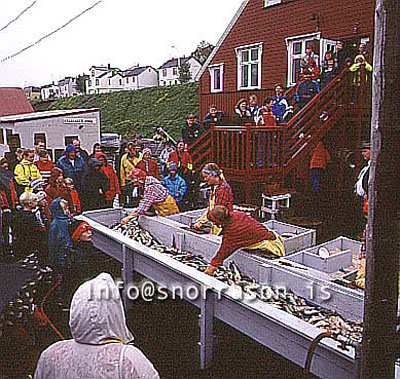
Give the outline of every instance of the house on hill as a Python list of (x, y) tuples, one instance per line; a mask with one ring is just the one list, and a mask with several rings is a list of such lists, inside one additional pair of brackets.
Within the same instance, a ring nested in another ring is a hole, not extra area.
[(24, 92), (26, 96), (29, 100), (36, 99), (40, 99), (41, 97), (41, 91), (40, 87), (30, 86), (24, 88)]
[(136, 66), (138, 67), (133, 67), (123, 71), (124, 81), (124, 90), (133, 90), (145, 88), (154, 87), (158, 85), (158, 73), (153, 67), (149, 66), (140, 67)]
[(183, 64), (188, 64), (191, 77), (190, 81), (194, 81), (198, 73), (201, 68), (201, 65), (199, 61), (193, 57), (181, 57), (179, 58), (173, 58), (169, 60), (159, 67), (158, 71), (159, 77), (159, 85), (161, 86), (181, 84), (180, 80), (179, 69)]
[(76, 95), (80, 95), (82, 94), (77, 88), (77, 78), (73, 77), (66, 77), (63, 79), (57, 82), (60, 92), (60, 97), (67, 97)]
[[(212, 103), (227, 114), (226, 123), (232, 125), (234, 106), (242, 98), (248, 99), (250, 95), (256, 95), (260, 105), (265, 98), (273, 95), (274, 85), (280, 83), (287, 88), (286, 94), (291, 104), (295, 102), (295, 87), (300, 60), (308, 46), (312, 46), (317, 64), (321, 65), (325, 53), (329, 50), (335, 53), (338, 42), (343, 42), (344, 56), (354, 60), (359, 45), (364, 42), (368, 51), (367, 59), (372, 62), (372, 48), (375, 0), (363, 0), (354, 3), (344, 0), (329, 2), (322, 0), (245, 0), (240, 7), (196, 77), (199, 82), (199, 116), (203, 119)], [(352, 152), (358, 166), (362, 160), (357, 153), (362, 138), (368, 138), (371, 112), (371, 78), (369, 73), (362, 74), (359, 88), (354, 89), (353, 73), (345, 69), (301, 110), (297, 110), (288, 124), (274, 129), (266, 127), (260, 128), (245, 126), (226, 127), (214, 126), (190, 148), (196, 166), (201, 166), (207, 160), (213, 160), (221, 166), (228, 180), (245, 185), (246, 201), (250, 201), (251, 185), (263, 183), (274, 178), (289, 187), (308, 180), (310, 155), (318, 142), (323, 141), (329, 148), (336, 171), (329, 174), (338, 182), (331, 184), (337, 191), (353, 182), (353, 175), (343, 171), (347, 165), (343, 157)]]
[(55, 98), (59, 98), (60, 96), (60, 89), (58, 85), (54, 83), (53, 83), (41, 87), (41, 96), (42, 100), (50, 99)]
[(123, 72), (118, 68), (113, 68), (109, 65), (107, 66), (91, 66), (90, 71), (89, 77), (86, 83), (87, 93), (90, 94), (98, 94), (111, 92), (123, 90), (124, 84), (124, 80)]

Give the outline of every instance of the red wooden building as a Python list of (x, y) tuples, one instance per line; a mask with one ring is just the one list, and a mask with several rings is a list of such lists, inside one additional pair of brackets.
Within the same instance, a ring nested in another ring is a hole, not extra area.
[[(312, 45), (320, 65), (326, 50), (334, 51), (338, 41), (344, 42), (344, 50), (347, 56), (354, 58), (360, 43), (365, 43), (370, 51), (368, 58), (372, 63), (372, 46), (375, 0), (363, 0), (356, 2), (341, 0), (330, 1), (318, 0), (245, 0), (222, 36), (213, 52), (198, 74), (199, 81), (200, 119), (204, 118), (210, 105), (215, 104), (228, 115), (227, 121), (232, 114), (236, 102), (253, 94), (257, 95), (260, 104), (267, 95), (272, 95), (274, 85), (279, 82), (288, 88), (287, 96), (292, 103), (300, 59), (308, 45)], [(277, 128), (242, 127), (232, 126), (214, 127), (190, 148), (198, 166), (208, 160), (214, 160), (221, 166), (229, 180), (246, 184), (247, 200), (250, 200), (251, 184), (262, 183), (272, 176), (293, 185), (298, 178), (307, 177), (310, 153), (319, 141), (323, 139), (329, 150), (338, 169), (335, 173), (339, 190), (346, 185), (343, 180), (343, 159), (356, 151), (369, 128), (370, 114), (370, 85), (372, 80), (363, 81), (355, 97), (353, 87), (353, 73), (344, 70), (302, 110), (296, 113), (287, 125)], [(320, 117), (325, 111), (330, 116), (323, 122)], [(259, 153), (266, 155), (260, 159), (265, 163), (260, 164)], [(266, 156), (268, 151), (275, 152)]]

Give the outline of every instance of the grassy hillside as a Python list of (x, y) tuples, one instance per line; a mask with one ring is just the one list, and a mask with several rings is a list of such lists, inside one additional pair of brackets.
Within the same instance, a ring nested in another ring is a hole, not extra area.
[(47, 110), (85, 108), (100, 108), (101, 116), (102, 132), (115, 132), (129, 137), (133, 132), (142, 133), (146, 136), (153, 136), (155, 127), (161, 126), (175, 137), (180, 136), (180, 131), (188, 113), (198, 113), (198, 83), (188, 83), (184, 85), (152, 88), (134, 91), (122, 91), (104, 94), (79, 96), (60, 99), (34, 105), (36, 110)]

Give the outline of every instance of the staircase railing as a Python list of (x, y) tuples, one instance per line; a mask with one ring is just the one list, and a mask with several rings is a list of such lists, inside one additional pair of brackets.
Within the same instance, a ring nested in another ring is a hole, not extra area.
[(212, 131), (209, 129), (204, 133), (193, 143), (189, 147), (189, 153), (191, 154), (193, 161), (193, 168), (197, 171), (203, 167), (205, 163), (210, 162), (213, 158), (213, 148), (211, 135)]
[[(213, 126), (189, 147), (190, 152), (194, 160), (194, 167), (198, 169), (208, 161), (215, 161), (232, 180), (242, 180), (250, 183), (259, 181), (272, 174), (284, 175), (301, 162), (303, 157), (313, 149), (316, 145), (342, 118), (345, 111), (357, 112), (360, 107), (366, 109), (369, 105), (371, 80), (367, 80), (363, 67), (360, 72), (362, 80), (358, 87), (353, 83), (354, 74), (346, 68), (339, 74), (316, 96), (286, 124), (276, 127), (232, 126)], [(294, 105), (295, 87), (291, 87), (286, 93), (290, 103)]]
[(340, 118), (343, 113), (344, 109), (350, 101), (352, 93), (351, 82), (352, 76), (346, 68), (338, 75), (316, 96), (302, 109), (292, 118), (288, 124), (288, 130), (286, 138), (285, 151), (285, 164), (287, 169), (290, 169), (297, 160), (299, 156), (311, 150), (320, 140), (336, 123)]

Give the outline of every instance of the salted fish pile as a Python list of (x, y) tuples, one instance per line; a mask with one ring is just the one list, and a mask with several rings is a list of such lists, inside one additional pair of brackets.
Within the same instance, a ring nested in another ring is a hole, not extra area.
[[(310, 301), (295, 294), (291, 291), (282, 291), (272, 286), (261, 285), (256, 283), (254, 279), (244, 275), (236, 264), (230, 262), (227, 267), (222, 265), (215, 274), (215, 278), (228, 284), (240, 287), (244, 291), (255, 296), (260, 300), (266, 302), (270, 305), (289, 313), (309, 323), (314, 326), (324, 330), (330, 332), (333, 338), (345, 345), (352, 345), (355, 343), (361, 343), (363, 330), (362, 323), (358, 321), (346, 319), (339, 315), (337, 312), (328, 310), (312, 303)], [(124, 225), (118, 223), (110, 226), (111, 230), (121, 233), (138, 242), (187, 265), (204, 272), (208, 266), (208, 262), (200, 255), (196, 255), (191, 253), (180, 251), (177, 248), (159, 244), (151, 235), (148, 231), (144, 230), (140, 227), (137, 219), (134, 219)]]

